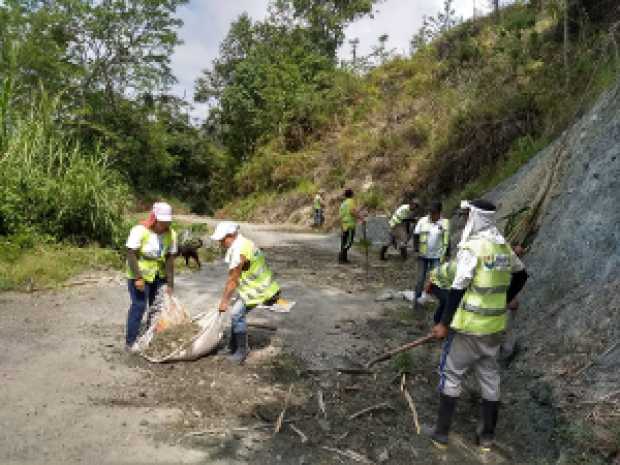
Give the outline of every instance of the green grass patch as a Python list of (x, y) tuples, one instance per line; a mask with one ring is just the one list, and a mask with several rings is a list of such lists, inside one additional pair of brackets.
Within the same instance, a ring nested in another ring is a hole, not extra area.
[(0, 291), (14, 290), (19, 291), (31, 289), (53, 288), (62, 284), (71, 278), (83, 272), (90, 270), (120, 270), (124, 265), (124, 258), (116, 251), (94, 246), (82, 247), (66, 244), (44, 243), (31, 248), (23, 249), (6, 240), (0, 244)]

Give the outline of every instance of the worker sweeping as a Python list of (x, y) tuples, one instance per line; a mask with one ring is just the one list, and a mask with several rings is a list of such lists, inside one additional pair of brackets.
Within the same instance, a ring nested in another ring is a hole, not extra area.
[(429, 215), (422, 218), (417, 222), (414, 232), (414, 250), (419, 253), (418, 260), (417, 283), (415, 288), (414, 309), (418, 309), (418, 300), (421, 296), (428, 273), (439, 265), (442, 259), (446, 258), (450, 253), (450, 223), (448, 219), (440, 217), (442, 208), (441, 202), (436, 201), (430, 204)]
[(407, 246), (410, 236), (410, 222), (413, 221), (413, 215), (420, 202), (411, 194), (396, 210), (389, 220), (390, 234), (389, 243), (382, 246), (380, 253), (380, 260), (387, 260), (386, 254), (390, 245), (399, 250), (402, 258), (407, 259)]
[(480, 383), (482, 398), (480, 420), (476, 435), (478, 444), (484, 449), (490, 448), (494, 443), (500, 396), (500, 378), (497, 358), (507, 321), (507, 302), (512, 301), (524, 286), (527, 276), (524, 266), (495, 226), (494, 215), (496, 207), (486, 200), (477, 200), (470, 203), (466, 202), (461, 205), (468, 210), (468, 219), (458, 247), (455, 275), (440, 322), (433, 327), (432, 334), (438, 339), (445, 339), (440, 362), (440, 402), (435, 428), (424, 430), (438, 447), (446, 447), (453, 415), (461, 392), (463, 377), (468, 370), (473, 369)]
[[(239, 233), (239, 224), (226, 221), (218, 224), (210, 239), (219, 241), (221, 246), (226, 250), (225, 261), (228, 265), (228, 275), (224, 291), (219, 304), (219, 312), (226, 312), (230, 307), (231, 315), (231, 334), (229, 346), (232, 361), (242, 364), (248, 356), (249, 350), (248, 346), (246, 314), (252, 309), (259, 305), (272, 305), (278, 300), (280, 293), (280, 288), (266, 262), (264, 253), (258, 248), (254, 242)], [(232, 304), (235, 294), (237, 298)]]

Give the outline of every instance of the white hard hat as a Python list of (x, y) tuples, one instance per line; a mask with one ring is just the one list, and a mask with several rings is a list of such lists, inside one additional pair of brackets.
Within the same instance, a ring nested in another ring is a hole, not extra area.
[(168, 222), (172, 222), (172, 207), (168, 203), (164, 202), (157, 202), (153, 204), (152, 211), (157, 221)]
[(228, 221), (225, 221), (218, 224), (214, 232), (211, 236), (211, 240), (219, 241), (223, 239), (229, 235), (236, 234), (239, 230), (239, 225), (236, 223)]

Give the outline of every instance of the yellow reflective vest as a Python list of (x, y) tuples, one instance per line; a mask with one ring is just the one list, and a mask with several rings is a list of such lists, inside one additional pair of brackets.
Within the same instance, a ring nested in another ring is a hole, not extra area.
[[(421, 256), (425, 256), (428, 252), (428, 238), (430, 230), (432, 224), (428, 215), (420, 220), (419, 247), (419, 252)], [(448, 249), (450, 237), (450, 223), (448, 219), (441, 218), (439, 222), (442, 229), (442, 252), (440, 253), (440, 257), (444, 255)]]
[(272, 298), (280, 289), (279, 285), (273, 278), (272, 272), (266, 263), (264, 253), (249, 239), (242, 237), (242, 243), (240, 252), (249, 262), (249, 268), (241, 273), (239, 284), (237, 288), (239, 295), (247, 306), (259, 305)]
[(411, 211), (409, 204), (401, 204), (397, 209), (389, 220), (389, 224), (390, 228), (394, 228), (397, 225), (401, 223), (406, 219), (410, 217)]
[[(166, 278), (165, 261), (173, 242), (177, 241), (177, 234), (173, 229), (169, 229), (162, 237), (162, 249), (158, 257), (147, 257), (145, 254), (145, 248), (151, 235), (157, 234), (146, 227), (140, 241), (141, 246), (137, 251), (138, 265), (141, 275), (145, 282), (150, 283), (154, 281), (156, 276), (162, 278)], [(128, 279), (137, 279), (129, 266), (127, 261), (126, 268), (126, 274)]]
[(341, 227), (343, 231), (347, 231), (351, 229), (355, 229), (356, 225), (356, 220), (352, 212), (355, 208), (355, 201), (351, 198), (346, 198), (342, 203), (340, 207), (339, 214), (341, 222)]
[(511, 279), (511, 266), (512, 256), (510, 247), (506, 244), (497, 244), (487, 239), (479, 238), (472, 238), (462, 246), (475, 254), (477, 258), (477, 263), (473, 277), (455, 314), (451, 324), (451, 328), (463, 333), (475, 335), (487, 335), (504, 331), (506, 327), (507, 315), (507, 292)]
[(452, 260), (442, 264), (438, 267), (434, 268), (430, 273), (430, 280), (433, 284), (442, 289), (450, 289), (454, 280), (456, 273), (456, 261)]

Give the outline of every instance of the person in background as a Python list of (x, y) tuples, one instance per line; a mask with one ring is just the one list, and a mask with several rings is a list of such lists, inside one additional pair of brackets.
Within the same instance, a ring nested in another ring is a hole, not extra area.
[(126, 332), (126, 350), (136, 353), (139, 349), (135, 343), (138, 335), (142, 319), (147, 306), (151, 306), (161, 287), (167, 283), (167, 292), (172, 294), (174, 286), (174, 260), (178, 249), (176, 232), (171, 228), (172, 216), (172, 209), (170, 205), (164, 202), (157, 202), (153, 206), (148, 218), (131, 229), (126, 243), (127, 251), (127, 271), (128, 287), (131, 303), (128, 313)]
[(441, 202), (436, 201), (431, 203), (429, 210), (429, 215), (422, 218), (417, 222), (414, 232), (414, 250), (419, 253), (418, 260), (418, 264), (417, 283), (415, 288), (414, 305), (415, 310), (418, 306), (418, 300), (422, 293), (426, 280), (427, 274), (433, 269), (439, 266), (441, 260), (449, 255), (450, 251), (450, 225), (449, 220), (441, 217), (441, 213), (442, 207)]
[(433, 319), (435, 324), (441, 322), (443, 311), (446, 305), (450, 289), (456, 273), (456, 260), (451, 260), (445, 262), (431, 271), (429, 275), (429, 280), (425, 287), (425, 292), (436, 297), (439, 303), (435, 311)]
[[(219, 304), (219, 312), (226, 312), (230, 307), (231, 315), (231, 333), (229, 346), (231, 354), (231, 360), (236, 363), (243, 364), (248, 355), (249, 351), (247, 337), (247, 327), (246, 316), (247, 312), (259, 305), (272, 305), (278, 301), (280, 294), (280, 288), (265, 260), (265, 255), (253, 242), (239, 233), (239, 224), (226, 221), (218, 224), (210, 239), (218, 242), (226, 250), (225, 261), (228, 265), (228, 275), (223, 294)], [(231, 306), (235, 295), (239, 296)]]
[(409, 239), (409, 223), (412, 219), (413, 213), (420, 203), (414, 196), (408, 196), (400, 206), (396, 210), (389, 221), (390, 233), (390, 242), (382, 246), (380, 254), (380, 260), (387, 260), (386, 254), (390, 245), (399, 250), (403, 259), (407, 259), (407, 243)]
[(445, 339), (443, 346), (439, 369), (440, 375), (439, 389), (440, 395), (439, 409), (434, 429), (425, 428), (425, 434), (429, 435), (435, 445), (442, 448), (446, 446), (457, 401), (462, 391), (463, 377), (470, 369), (474, 370), (480, 385), (482, 398), (479, 426), (476, 433), (478, 443), (484, 450), (492, 447), (494, 443), (500, 396), (500, 376), (497, 358), (507, 320), (507, 303), (513, 300), (526, 283), (527, 275), (524, 266), (495, 226), (494, 215), (497, 207), (485, 200), (476, 200), (466, 204), (469, 212), (467, 222), (458, 247), (455, 275), (440, 322), (433, 327), (432, 334), (438, 339)]
[(359, 215), (354, 197), (353, 189), (347, 188), (344, 192), (344, 199), (340, 206), (339, 213), (341, 224), (341, 242), (339, 258), (339, 264), (349, 263), (347, 253), (352, 246), (354, 241), (356, 225), (359, 219)]
[(324, 194), (324, 190), (320, 189), (317, 193), (314, 198), (313, 206), (314, 210), (314, 226), (319, 227), (323, 225), (324, 221), (324, 212), (322, 195)]

